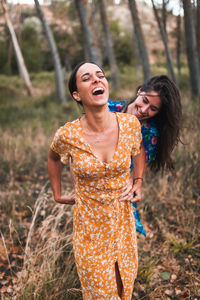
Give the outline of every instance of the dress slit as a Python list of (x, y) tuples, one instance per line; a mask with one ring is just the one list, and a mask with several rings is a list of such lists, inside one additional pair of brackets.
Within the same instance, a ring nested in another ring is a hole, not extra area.
[(118, 263), (116, 260), (115, 265), (115, 272), (117, 287), (118, 294), (120, 298), (121, 299), (123, 291), (123, 283), (122, 281), (120, 272)]

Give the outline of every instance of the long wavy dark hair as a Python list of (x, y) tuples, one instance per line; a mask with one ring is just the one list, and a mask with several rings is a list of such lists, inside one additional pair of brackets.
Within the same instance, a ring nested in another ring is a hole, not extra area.
[[(160, 111), (155, 116), (151, 118), (156, 124), (158, 131), (159, 135), (158, 142), (158, 150), (156, 158), (153, 162), (149, 163), (152, 170), (157, 171), (161, 169), (172, 170), (174, 169), (174, 163), (171, 156), (174, 148), (180, 140), (180, 131), (182, 120), (182, 112), (181, 99), (179, 91), (177, 87), (173, 81), (169, 79), (169, 77), (165, 75), (161, 75), (159, 76), (155, 76), (151, 78), (143, 84), (136, 89), (136, 95), (140, 88), (142, 92), (147, 92), (154, 91), (158, 93), (160, 97), (162, 103)], [(136, 100), (137, 96), (135, 96), (127, 105), (122, 112), (127, 112), (128, 105), (132, 103)]]

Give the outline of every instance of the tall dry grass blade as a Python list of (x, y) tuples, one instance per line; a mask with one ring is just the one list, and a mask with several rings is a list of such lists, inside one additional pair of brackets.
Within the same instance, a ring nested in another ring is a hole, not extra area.
[(25, 250), (24, 264), (28, 263), (27, 262), (28, 257), (30, 253), (30, 244), (31, 240), (36, 228), (35, 229), (36, 224), (36, 220), (42, 207), (44, 204), (43, 202), (42, 204), (41, 198), (44, 202), (44, 192), (46, 188), (49, 183), (49, 182), (50, 181), (46, 182), (41, 191), (39, 195), (35, 204), (35, 212), (33, 218), (27, 238)]
[(6, 245), (6, 243), (3, 235), (1, 231), (0, 230), (1, 237), (3, 244), (6, 254), (9, 266), (9, 267), (12, 273), (12, 269), (9, 257), (8, 251)]
[[(35, 204), (33, 217), (27, 239), (25, 250), (25, 257), (24, 266), (22, 272), (19, 274), (21, 287), (19, 293), (22, 296), (25, 290), (31, 290), (31, 295), (34, 295), (35, 299), (40, 299), (39, 295), (43, 294), (50, 299), (81, 299), (81, 293), (80, 284), (76, 270), (72, 247), (73, 208), (72, 206), (58, 204), (54, 201), (52, 192), (48, 181), (42, 188)], [(71, 192), (71, 184), (67, 180), (66, 187), (67, 192)]]

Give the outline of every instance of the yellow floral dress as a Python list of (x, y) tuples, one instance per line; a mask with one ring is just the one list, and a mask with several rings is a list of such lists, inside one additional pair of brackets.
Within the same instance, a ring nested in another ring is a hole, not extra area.
[(119, 202), (118, 197), (121, 189), (128, 183), (130, 172), (131, 155), (134, 156), (139, 153), (141, 138), (141, 129), (140, 124), (136, 117), (128, 114), (116, 113), (119, 126), (119, 135), (118, 144), (112, 160), (108, 163), (104, 163), (97, 157), (85, 138), (79, 118), (72, 122), (67, 123), (57, 131), (51, 146), (51, 149), (59, 154), (63, 163), (68, 164), (70, 156), (72, 160), (72, 169), (74, 174), (75, 184), (76, 203), (74, 209), (73, 222), (73, 247), (77, 269), (82, 286), (83, 298), (89, 300), (102, 299), (111, 300), (120, 299), (117, 292), (117, 288), (115, 270), (115, 263), (117, 261), (123, 285), (123, 299), (131, 299), (134, 283), (137, 273), (137, 268), (138, 264), (136, 234), (131, 202)]

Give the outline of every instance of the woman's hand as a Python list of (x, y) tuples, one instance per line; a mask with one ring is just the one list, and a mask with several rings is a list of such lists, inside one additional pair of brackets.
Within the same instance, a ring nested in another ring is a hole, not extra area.
[(132, 190), (133, 192), (133, 201), (131, 202), (137, 202), (142, 200), (142, 183), (143, 181), (139, 178), (137, 179), (135, 179), (134, 182)]
[(75, 204), (76, 200), (75, 198), (75, 194), (74, 191), (72, 192), (68, 195), (63, 195), (55, 198), (55, 201), (62, 204), (66, 204), (71, 205)]
[(61, 167), (60, 156), (55, 152), (51, 149), (49, 150), (48, 161), (48, 170), (50, 178), (50, 180), (52, 188), (55, 201), (62, 204), (67, 204), (71, 205), (75, 204), (75, 196), (74, 191), (67, 195), (61, 195)]
[(129, 182), (121, 191), (123, 191), (122, 192), (119, 197), (119, 201), (129, 201), (133, 203), (134, 202), (141, 201), (142, 197), (142, 180), (138, 179), (136, 179), (132, 185), (130, 181)]

